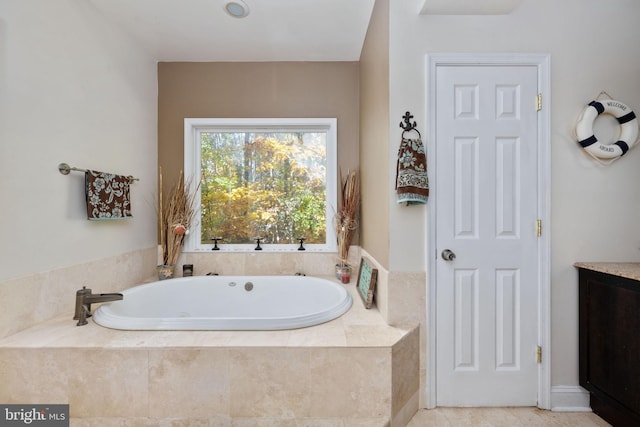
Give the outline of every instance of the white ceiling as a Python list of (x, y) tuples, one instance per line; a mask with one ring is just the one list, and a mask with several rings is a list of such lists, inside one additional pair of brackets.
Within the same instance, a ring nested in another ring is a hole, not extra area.
[(423, 0), (423, 5), (420, 13), (424, 15), (495, 15), (508, 14), (516, 8), (519, 4), (521, 0)]
[(141, 42), (158, 61), (355, 61), (359, 59), (375, 0), (244, 0), (250, 10), (249, 16), (241, 19), (231, 17), (223, 10), (227, 0), (89, 0), (99, 12)]

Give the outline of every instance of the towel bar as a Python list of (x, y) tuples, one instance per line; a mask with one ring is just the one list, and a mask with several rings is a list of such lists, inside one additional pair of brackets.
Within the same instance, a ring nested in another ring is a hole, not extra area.
[[(68, 175), (71, 171), (86, 172), (87, 172), (87, 169), (83, 169), (74, 167), (70, 167), (67, 163), (59, 163), (58, 168), (59, 172), (64, 175)], [(130, 175), (127, 177), (131, 183), (135, 181), (141, 180)]]

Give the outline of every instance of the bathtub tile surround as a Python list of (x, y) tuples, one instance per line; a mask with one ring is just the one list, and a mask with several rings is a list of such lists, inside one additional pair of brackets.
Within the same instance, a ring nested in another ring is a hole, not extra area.
[(40, 403), (63, 404), (82, 401), (81, 405), (70, 404), (70, 418), (80, 417), (84, 418), (107, 417), (117, 413), (119, 417), (138, 417), (148, 409), (147, 388), (147, 354), (138, 351), (120, 352), (99, 349), (79, 348), (59, 348), (54, 350), (47, 348), (32, 348), (27, 351), (16, 348), (2, 348), (0, 352), (0, 374), (3, 379), (0, 389), (1, 401), (8, 403)]
[(331, 322), (309, 328), (287, 331), (120, 331), (103, 328), (91, 321), (86, 326), (78, 327), (64, 315), (0, 340), (0, 402), (15, 403), (35, 400), (53, 403), (69, 403), (74, 426), (173, 426), (177, 425), (230, 426), (299, 426), (303, 425), (354, 426), (404, 426), (418, 409), (419, 335), (417, 327), (397, 328), (387, 326), (376, 307), (366, 311), (357, 297), (354, 285), (346, 285), (354, 298), (353, 309)]
[(310, 348), (283, 349), (269, 348), (261, 352), (251, 349), (235, 352), (231, 368), (233, 377), (242, 378), (238, 386), (231, 386), (230, 413), (258, 419), (264, 417), (282, 419), (320, 418), (358, 420), (370, 418), (388, 419), (392, 400), (388, 381), (391, 377), (388, 349), (328, 348)]
[(420, 386), (421, 393), (420, 400), (420, 407), (426, 407), (426, 397), (423, 392), (426, 388), (427, 369), (426, 364), (427, 334), (426, 321), (426, 273), (393, 272), (389, 274), (389, 292), (386, 297), (389, 308), (386, 319), (389, 325), (401, 327), (412, 324), (419, 323), (419, 334)]
[(0, 312), (0, 337), (5, 337), (65, 313), (71, 319), (74, 312), (75, 292), (83, 286), (90, 288), (96, 293), (116, 292), (147, 280), (154, 275), (156, 252), (156, 247), (149, 248), (77, 265), (66, 267), (17, 278), (10, 279), (0, 282), (0, 300), (19, 302), (5, 305)]
[(413, 409), (418, 406), (419, 400), (419, 396), (420, 380), (420, 376), (415, 374), (420, 371), (420, 362), (419, 351), (415, 351), (419, 341), (418, 333), (419, 329), (416, 327), (414, 336), (406, 336), (401, 338), (392, 348), (392, 395), (394, 398), (392, 404), (392, 413), (397, 414), (403, 414), (400, 416), (408, 422), (415, 413)]
[[(97, 261), (4, 281), (0, 285), (0, 298), (9, 301), (33, 301), (32, 295), (40, 295), (33, 304), (12, 304), (0, 313), (0, 388), (0, 400), (7, 402), (44, 401), (52, 403), (71, 403), (71, 414), (74, 426), (299, 426), (306, 425), (339, 426), (404, 426), (418, 408), (424, 381), (424, 273), (389, 273), (358, 247), (352, 247), (350, 262), (357, 271), (361, 255), (367, 256), (379, 271), (375, 308), (366, 311), (355, 292), (356, 273), (347, 287), (354, 297), (353, 308), (339, 319), (314, 327), (288, 331), (234, 332), (198, 331), (117, 331), (99, 327), (92, 321), (80, 328), (71, 320), (75, 291), (85, 285), (96, 292), (117, 292), (140, 283), (156, 280), (157, 246)], [(208, 273), (253, 275), (302, 273), (315, 276), (333, 275), (336, 254), (316, 253), (221, 253), (184, 253), (179, 262), (194, 264), (194, 276)], [(223, 408), (221, 413), (207, 412), (207, 408)], [(247, 395), (257, 400), (247, 405)], [(99, 405), (106, 400), (114, 403), (105, 406)], [(255, 378), (262, 378), (258, 387)]]
[(378, 275), (375, 302), (386, 323), (392, 326), (403, 327), (419, 324), (419, 336), (420, 342), (419, 346), (420, 386), (421, 393), (420, 398), (420, 407), (426, 407), (426, 397), (423, 392), (426, 388), (426, 350), (427, 346), (426, 342), (426, 272), (390, 272), (382, 266), (369, 254), (365, 250), (361, 250), (359, 255), (367, 257), (378, 270)]
[[(148, 354), (149, 402), (148, 414), (152, 414), (154, 418), (162, 419), (167, 418), (207, 418), (214, 414), (226, 414), (230, 397), (227, 389), (229, 382), (230, 368), (229, 352), (225, 350), (215, 351), (194, 348), (187, 351), (180, 349), (165, 349), (149, 350)], [(180, 390), (180, 396), (176, 397), (176, 390)], [(144, 413), (137, 416), (143, 416), (148, 415)]]
[[(325, 276), (335, 271), (336, 253), (304, 252), (234, 252), (221, 250), (214, 252), (190, 252), (182, 253), (177, 265), (194, 264), (194, 276), (203, 275), (210, 272), (222, 275), (292, 275), (298, 273), (314, 276)], [(360, 260), (360, 247), (352, 246), (350, 250), (350, 257), (349, 262), (357, 272)]]

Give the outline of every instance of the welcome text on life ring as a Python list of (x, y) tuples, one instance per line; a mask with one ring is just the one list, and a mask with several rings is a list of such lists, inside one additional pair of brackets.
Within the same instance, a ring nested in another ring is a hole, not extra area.
[[(622, 156), (635, 144), (638, 136), (638, 123), (635, 113), (626, 105), (620, 101), (610, 100), (604, 101), (593, 101), (584, 109), (576, 127), (576, 133), (579, 143), (584, 149), (597, 158), (612, 159)], [(604, 144), (598, 141), (593, 132), (593, 124), (596, 118), (602, 113), (614, 116), (620, 125), (620, 134), (617, 141), (612, 144)]]

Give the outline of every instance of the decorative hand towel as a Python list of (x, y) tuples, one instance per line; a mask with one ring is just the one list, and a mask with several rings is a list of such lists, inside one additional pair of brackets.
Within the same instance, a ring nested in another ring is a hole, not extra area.
[(398, 154), (396, 180), (397, 202), (409, 205), (420, 204), (426, 204), (429, 193), (429, 186), (427, 174), (427, 163), (425, 151), (422, 142), (420, 138), (414, 139), (407, 139), (403, 137), (401, 143)]
[(121, 219), (132, 217), (131, 213), (130, 198), (130, 181), (129, 177), (102, 172), (89, 170), (85, 174), (85, 181), (87, 212), (87, 216), (89, 220), (100, 220)]

